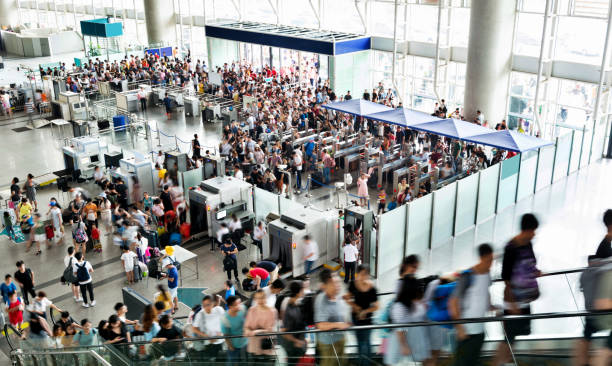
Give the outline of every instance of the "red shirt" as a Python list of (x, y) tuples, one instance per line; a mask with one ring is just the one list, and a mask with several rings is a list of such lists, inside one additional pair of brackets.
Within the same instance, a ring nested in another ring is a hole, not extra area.
[(256, 268), (251, 268), (248, 274), (254, 278), (255, 278), (258, 276), (263, 280), (267, 279), (269, 277), (269, 273), (264, 269), (263, 268), (255, 267)]

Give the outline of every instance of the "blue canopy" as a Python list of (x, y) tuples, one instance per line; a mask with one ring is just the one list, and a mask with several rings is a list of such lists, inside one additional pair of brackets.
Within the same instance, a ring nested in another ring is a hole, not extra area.
[(426, 113), (404, 108), (395, 109), (366, 115), (365, 117), (371, 119), (379, 121), (398, 125), (404, 127), (410, 127), (433, 121), (439, 121), (442, 119), (430, 115)]
[(475, 143), (496, 147), (501, 149), (519, 152), (523, 152), (537, 149), (544, 146), (552, 145), (553, 143), (532, 136), (509, 130), (502, 130), (480, 135), (464, 138), (464, 140)]
[(382, 104), (372, 102), (362, 99), (352, 99), (347, 101), (335, 102), (327, 104), (323, 104), (321, 107), (359, 116), (363, 116), (383, 111), (393, 110), (391, 108)]
[(414, 127), (415, 129), (451, 138), (457, 139), (490, 133), (492, 131), (485, 127), (466, 121), (450, 118), (441, 120), (419, 124)]

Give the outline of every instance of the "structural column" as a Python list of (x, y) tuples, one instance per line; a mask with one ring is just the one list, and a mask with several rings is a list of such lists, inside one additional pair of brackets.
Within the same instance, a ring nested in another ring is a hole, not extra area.
[(505, 118), (506, 107), (508, 96), (508, 84), (511, 71), (511, 64), (514, 22), (516, 9), (516, 0), (472, 0), (470, 23), (464, 104), (464, 115), (466, 120), (473, 121), (478, 109), (482, 112), (486, 120), (493, 126)]
[(145, 19), (147, 32), (148, 44), (162, 43), (165, 45), (176, 46), (177, 39), (175, 39), (176, 31), (176, 15), (173, 9), (173, 0), (144, 0)]
[(5, 26), (17, 26), (19, 21), (18, 6), (18, 0), (0, 0), (0, 26), (4, 27)]

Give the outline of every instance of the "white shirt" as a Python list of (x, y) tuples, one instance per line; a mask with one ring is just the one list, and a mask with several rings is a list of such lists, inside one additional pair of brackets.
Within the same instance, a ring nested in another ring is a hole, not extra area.
[(46, 313), (47, 308), (53, 303), (46, 297), (39, 300), (35, 298), (32, 303), (32, 310), (39, 312)]
[(228, 226), (229, 226), (229, 228), (232, 232), (242, 228), (240, 220), (236, 220), (236, 221), (231, 220)]
[(255, 240), (262, 240), (264, 237), (266, 233), (266, 228), (262, 226), (261, 228), (258, 226), (256, 226), (254, 230), (254, 232), (253, 236)]
[(164, 167), (163, 166), (164, 160), (164, 156), (162, 155), (158, 155), (156, 159), (156, 163), (159, 164), (160, 168)]
[(356, 262), (358, 258), (359, 254), (359, 251), (356, 246), (352, 244), (348, 244), (343, 247), (343, 258), (344, 262)]
[[(310, 243), (306, 242), (303, 243), (304, 247), (303, 249), (304, 255), (304, 259), (310, 261), (316, 261), (318, 258), (318, 246), (316, 242), (310, 239)], [(313, 255), (309, 257), (310, 258), (306, 258), (311, 254)]]
[(64, 257), (64, 266), (67, 267), (70, 263), (71, 259), (72, 260), (72, 264), (77, 263), (76, 258), (73, 257), (75, 256), (70, 256), (68, 255)]
[[(216, 306), (212, 308), (210, 313), (208, 313), (203, 309), (197, 313), (193, 321), (192, 325), (202, 332), (206, 334), (211, 337), (216, 336), (222, 336), (221, 323), (223, 316), (224, 318), (225, 313), (224, 309), (220, 306)], [(206, 341), (207, 343), (214, 344), (220, 344), (225, 341), (222, 339), (215, 339), (217, 340)]]
[(78, 271), (78, 267), (83, 267), (83, 264), (87, 270), (89, 274), (89, 279), (85, 281), (79, 281), (79, 284), (83, 285), (92, 282), (92, 278), (91, 271), (93, 271), (93, 269), (91, 265), (88, 261), (84, 261), (80, 262), (73, 261), (73, 271), (74, 275), (78, 277), (77, 273)]
[(296, 154), (293, 160), (294, 165), (298, 171), (301, 171), (302, 169), (302, 159), (300, 154)]
[(229, 233), (231, 231), (227, 228), (222, 228), (217, 231), (217, 238), (218, 242), (222, 242), (222, 239), (224, 235)]
[(130, 251), (126, 252), (124, 252), (121, 256), (121, 260), (125, 262), (123, 263), (125, 271), (127, 272), (131, 271), (134, 267), (134, 262), (133, 258), (137, 257), (137, 256), (134, 252)]
[(235, 173), (235, 178), (238, 179), (243, 180), (244, 178), (243, 172), (241, 170), (237, 170)]

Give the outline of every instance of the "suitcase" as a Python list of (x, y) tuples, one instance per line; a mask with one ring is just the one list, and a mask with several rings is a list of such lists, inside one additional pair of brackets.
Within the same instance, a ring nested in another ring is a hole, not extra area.
[(109, 128), (110, 126), (110, 122), (107, 120), (101, 120), (97, 121), (98, 130), (104, 130)]
[(181, 234), (176, 232), (169, 234), (169, 245), (179, 245), (180, 247), (181, 241)]
[(180, 232), (183, 237), (183, 238), (188, 239), (190, 236), (191, 225), (188, 223), (183, 223), (180, 227)]
[(142, 275), (142, 271), (140, 267), (139, 262), (137, 257), (135, 257), (134, 260), (134, 267), (133, 271), (134, 277), (134, 281), (139, 282), (137, 281), (141, 281), (143, 277)]
[(145, 231), (141, 234), (147, 239), (148, 243), (149, 246), (153, 248), (158, 248), (160, 247), (160, 243), (159, 238), (157, 231), (153, 230), (143, 230)]
[(53, 227), (52, 225), (49, 225), (45, 226), (45, 231), (46, 237), (48, 240), (52, 240), (54, 237), (54, 232)]

